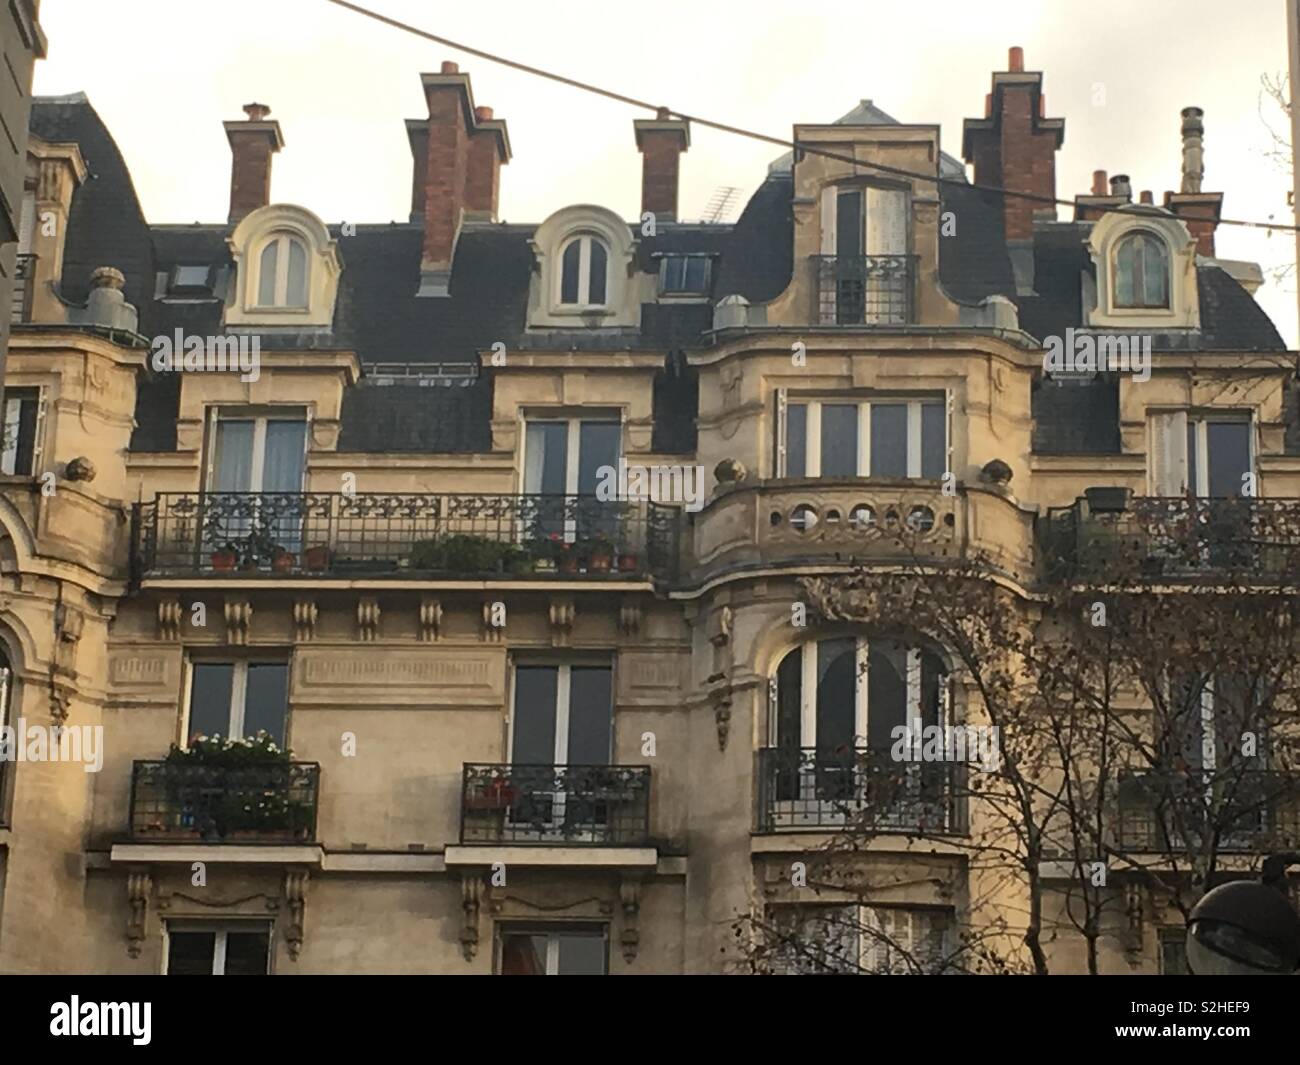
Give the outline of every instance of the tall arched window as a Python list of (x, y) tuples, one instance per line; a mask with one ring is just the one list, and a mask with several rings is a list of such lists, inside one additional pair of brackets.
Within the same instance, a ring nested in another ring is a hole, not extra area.
[(270, 238), (261, 252), (258, 269), (258, 307), (302, 308), (307, 306), (308, 276), (307, 253), (302, 241), (288, 233), (278, 233)]
[[(10, 707), (13, 691), (13, 672), (3, 646), (0, 646), (0, 726), (12, 724)], [(7, 788), (6, 769), (9, 763), (7, 759), (0, 758), (0, 824), (6, 824), (7, 797), (8, 793)]]
[(601, 240), (592, 236), (585, 235), (574, 238), (566, 245), (561, 256), (560, 303), (565, 305), (586, 306), (604, 306), (607, 298), (608, 250)]
[(1164, 242), (1149, 232), (1137, 232), (1121, 238), (1116, 251), (1115, 266), (1114, 301), (1116, 306), (1124, 308), (1167, 308), (1169, 304), (1169, 257)]

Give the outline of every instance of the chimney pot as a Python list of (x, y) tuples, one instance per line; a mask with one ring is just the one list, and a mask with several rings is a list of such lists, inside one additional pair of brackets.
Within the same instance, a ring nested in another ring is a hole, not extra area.
[(453, 61), (442, 61), (440, 69), (440, 73), (445, 74), (454, 74), (459, 73), (459, 68), (457, 63)]
[(493, 117), (493, 109), (489, 106), (477, 106), (475, 109), (475, 117), (476, 121), (481, 122), (490, 121)]
[(1092, 190), (1092, 194), (1096, 196), (1105, 196), (1109, 192), (1107, 177), (1107, 171), (1098, 169), (1093, 172)]
[(992, 92), (985, 95), (985, 117), (988, 118), (992, 117), (992, 99), (993, 101)]
[(1117, 197), (1122, 197), (1127, 200), (1131, 198), (1131, 183), (1128, 175), (1124, 174), (1120, 174), (1110, 178), (1110, 187), (1111, 195)]
[(1201, 193), (1204, 170), (1203, 153), (1203, 110), (1198, 107), (1188, 107), (1181, 110), (1182, 158), (1182, 177), (1180, 191), (1184, 193)]
[(1140, 203), (1149, 205), (1153, 205), (1153, 194), (1151, 190), (1144, 190), (1140, 192)]
[(271, 112), (271, 108), (266, 105), (254, 102), (243, 106), (243, 110), (247, 117), (249, 122), (260, 122), (265, 121), (267, 117)]
[(1008, 63), (1010, 72), (1023, 72), (1024, 68), (1024, 57), (1023, 48), (1019, 46), (1012, 46), (1009, 50)]

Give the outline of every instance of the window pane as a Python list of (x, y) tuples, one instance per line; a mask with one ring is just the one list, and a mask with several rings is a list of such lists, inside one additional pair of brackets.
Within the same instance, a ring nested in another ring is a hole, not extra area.
[(851, 477), (857, 475), (858, 427), (858, 410), (857, 405), (823, 404), (821, 411), (821, 477)]
[(227, 937), (224, 975), (267, 975), (267, 966), (269, 938), (266, 932), (229, 932)]
[(574, 240), (564, 250), (562, 260), (561, 303), (574, 304), (578, 303), (579, 272), (582, 240)]
[(1137, 261), (1137, 239), (1130, 237), (1122, 241), (1116, 254), (1115, 301), (1118, 306), (1130, 307), (1136, 305)]
[(612, 704), (611, 671), (604, 667), (575, 667), (570, 670), (570, 691), (568, 748), (568, 765), (604, 765), (609, 763), (612, 725)]
[(266, 431), (262, 490), (266, 492), (301, 492), (303, 484), (304, 459), (306, 440), (306, 422), (301, 420), (276, 420), (267, 422)]
[(5, 389), (4, 434), (3, 458), (0, 462), (0, 472), (20, 476), (29, 476), (34, 472), (33, 466), (39, 397), (37, 389)]
[(192, 741), (196, 735), (210, 736), (219, 735), (227, 738), (230, 728), (230, 712), (234, 667), (232, 663), (197, 663), (193, 665), (188, 732), (188, 740)]
[(1185, 950), (1185, 933), (1180, 930), (1169, 930), (1162, 933), (1160, 937), (1160, 975), (1188, 975)]
[(921, 405), (922, 434), (921, 476), (925, 478), (941, 478), (946, 470), (946, 411), (943, 403), (926, 403)]
[(528, 422), (526, 430), (526, 456), (524, 482), (524, 492), (531, 494), (565, 494), (568, 428), (567, 423), (547, 422)]
[(243, 492), (251, 490), (254, 429), (254, 423), (250, 420), (233, 420), (223, 419), (218, 421), (216, 430), (214, 490), (220, 492)]
[(579, 464), (577, 490), (579, 494), (594, 495), (598, 484), (598, 471), (605, 465), (617, 470), (620, 448), (621, 424), (617, 422), (582, 421), (579, 428)]
[(245, 736), (254, 736), (260, 731), (266, 731), (277, 745), (284, 747), (287, 706), (288, 668), (286, 663), (250, 663), (248, 667), (244, 723)]
[(817, 724), (816, 748), (822, 752), (851, 751), (854, 746), (855, 716), (856, 639), (850, 638), (823, 640), (818, 643), (816, 712)]
[(686, 265), (688, 260), (683, 257), (674, 256), (663, 259), (663, 292), (672, 293), (682, 291), (686, 283)]
[(286, 295), (286, 307), (307, 307), (307, 260), (305, 248), (300, 241), (290, 239), (288, 243), (289, 256)]
[(871, 477), (907, 477), (907, 407), (903, 404), (872, 404), (870, 410), (871, 458)]
[(545, 965), (547, 937), (542, 934), (508, 933), (503, 935), (502, 946), (501, 975), (546, 975)]
[(806, 404), (788, 404), (786, 410), (786, 477), (801, 478), (806, 476), (807, 408)]
[(783, 659), (777, 671), (776, 745), (784, 750), (792, 751), (802, 746), (801, 725), (802, 659), (804, 647), (799, 647), (789, 652)]
[(837, 205), (836, 256), (852, 258), (862, 256), (863, 234), (862, 203), (862, 190), (846, 190), (838, 192)]
[(556, 936), (559, 948), (559, 975), (606, 975), (606, 950), (604, 936), (591, 934), (560, 934)]
[(276, 306), (276, 278), (277, 274), (279, 242), (277, 238), (266, 245), (260, 257), (259, 274), (258, 305), (263, 306)]
[(1142, 238), (1143, 266), (1143, 305), (1150, 307), (1162, 307), (1168, 305), (1168, 267), (1163, 242), (1153, 237), (1147, 236)]
[(896, 641), (873, 639), (869, 645), (868, 690), (868, 744), (874, 750), (889, 750), (893, 745), (892, 729), (907, 723), (907, 649)]
[(169, 976), (190, 975), (212, 975), (215, 940), (215, 932), (171, 932), (168, 936), (168, 962), (167, 971)]
[(595, 306), (605, 305), (606, 300), (608, 262), (608, 255), (604, 245), (598, 240), (590, 239), (589, 293), (588, 304)]
[(1241, 497), (1244, 484), (1244, 475), (1250, 472), (1250, 424), (1244, 421), (1228, 422), (1209, 422), (1205, 431), (1207, 435), (1209, 495), (1213, 497)]
[(520, 666), (515, 671), (515, 699), (513, 729), (512, 762), (516, 764), (530, 764), (553, 765), (555, 760), (556, 704), (558, 669), (554, 667)]
[(683, 290), (693, 293), (707, 293), (708, 287), (709, 259), (702, 257), (689, 257), (684, 260), (684, 276)]

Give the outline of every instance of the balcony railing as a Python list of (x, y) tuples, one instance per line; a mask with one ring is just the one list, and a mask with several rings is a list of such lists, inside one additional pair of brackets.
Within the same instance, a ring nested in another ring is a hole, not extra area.
[(1118, 790), (1117, 848), (1133, 853), (1172, 853), (1199, 851), (1212, 844), (1218, 851), (1259, 853), (1300, 848), (1300, 772), (1277, 770), (1253, 770), (1230, 772), (1137, 773), (1121, 777)]
[(16, 259), (16, 269), (14, 279), (10, 317), (11, 323), (24, 323), (30, 321), (37, 262), (38, 257), (33, 254), (19, 254)]
[(1070, 507), (1049, 509), (1041, 534), (1048, 575), (1054, 579), (1119, 580), (1132, 577), (1181, 580), (1211, 577), (1231, 573), (1242, 579), (1300, 579), (1300, 499), (1141, 497), (1126, 500), (1119, 496), (1098, 506), (1082, 498)]
[(465, 764), (463, 774), (461, 842), (465, 844), (500, 843), (555, 845), (636, 846), (648, 843), (650, 770), (648, 766)]
[(320, 771), (318, 763), (285, 763), (234, 768), (163, 761), (136, 761), (133, 766), (129, 833), (136, 842), (279, 843), (302, 843), (315, 841)]
[(916, 833), (959, 835), (965, 832), (964, 804), (957, 790), (964, 778), (962, 765), (952, 762), (901, 762), (891, 759), (889, 750), (859, 749), (768, 748), (758, 751), (759, 790), (758, 831), (764, 833), (804, 830), (841, 830), (868, 833)]
[(133, 561), (136, 578), (174, 575), (387, 577), (420, 576), (526, 578), (544, 575), (670, 579), (675, 575), (678, 550), (678, 512), (675, 508), (646, 501), (606, 501), (594, 496), (360, 493), (159, 493), (151, 503), (136, 504)]
[(915, 257), (908, 255), (870, 255), (866, 256), (813, 256), (818, 297), (817, 320), (820, 325), (904, 325), (914, 322), (915, 296)]

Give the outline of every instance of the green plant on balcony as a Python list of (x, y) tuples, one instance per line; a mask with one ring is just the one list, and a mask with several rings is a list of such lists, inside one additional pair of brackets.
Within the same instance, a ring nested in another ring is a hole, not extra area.
[(449, 536), (416, 542), (412, 547), (410, 558), (410, 569), (475, 574), (501, 572), (526, 572), (533, 560), (530, 554), (517, 546), (489, 538), (464, 534), (454, 534)]
[(269, 733), (263, 730), (250, 737), (236, 739), (218, 735), (208, 736), (199, 734), (192, 737), (187, 747), (172, 746), (165, 760), (167, 765), (185, 766), (198, 765), (219, 768), (236, 768), (269, 765), (289, 765), (292, 759), (292, 752), (277, 745)]
[(614, 545), (610, 537), (605, 532), (598, 532), (590, 536), (579, 539), (573, 544), (573, 550), (579, 559), (582, 566), (589, 572), (607, 572), (612, 568), (615, 551)]

